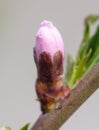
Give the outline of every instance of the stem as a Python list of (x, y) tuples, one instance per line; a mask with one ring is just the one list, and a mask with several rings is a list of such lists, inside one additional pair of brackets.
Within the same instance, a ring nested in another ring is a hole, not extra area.
[(99, 61), (86, 76), (78, 82), (74, 88), (75, 89), (72, 89), (69, 96), (63, 101), (62, 106), (61, 108), (57, 110), (53, 110), (52, 112), (42, 115), (40, 115), (40, 116), (34, 125), (30, 130), (58, 130), (63, 123), (80, 107), (88, 98), (90, 96), (99, 88)]

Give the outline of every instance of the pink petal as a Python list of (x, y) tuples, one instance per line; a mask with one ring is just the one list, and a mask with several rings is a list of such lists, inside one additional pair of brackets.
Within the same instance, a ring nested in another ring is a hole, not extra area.
[(64, 45), (61, 35), (57, 29), (56, 30), (56, 26), (55, 28), (52, 23), (48, 21), (44, 21), (41, 23), (36, 35), (36, 41), (35, 48), (37, 59), (39, 59), (39, 57), (42, 52), (46, 52), (50, 54), (52, 61), (53, 59), (53, 57), (56, 52), (60, 50), (62, 52), (63, 58), (64, 56)]

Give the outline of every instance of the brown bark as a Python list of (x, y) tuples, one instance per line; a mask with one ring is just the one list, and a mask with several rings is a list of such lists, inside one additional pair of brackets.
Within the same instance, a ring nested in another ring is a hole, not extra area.
[(99, 88), (99, 61), (86, 76), (76, 84), (75, 88), (71, 91), (69, 96), (63, 101), (62, 106), (60, 109), (56, 110), (54, 110), (51, 112), (40, 116), (34, 125), (30, 130), (58, 130), (63, 123), (80, 107), (88, 98), (90, 96)]

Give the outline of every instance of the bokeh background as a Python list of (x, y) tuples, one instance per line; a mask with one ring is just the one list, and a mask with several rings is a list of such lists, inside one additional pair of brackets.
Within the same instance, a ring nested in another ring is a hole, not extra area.
[[(33, 48), (35, 41), (35, 34), (40, 23), (42, 21), (46, 19), (52, 21), (54, 24), (60, 31), (63, 37), (65, 45), (65, 49), (66, 53), (71, 53), (75, 58), (75, 55), (82, 39), (82, 37), (84, 26), (84, 19), (87, 15), (92, 14), (99, 14), (99, 0), (0, 0), (0, 125), (7, 125), (11, 126), (13, 130), (17, 130), (25, 124), (29, 122), (32, 124), (36, 121), (41, 112), (40, 109), (39, 102), (36, 101), (35, 84), (36, 76), (37, 78), (35, 64), (33, 58)], [(59, 130), (89, 130), (87, 129), (94, 130), (99, 130), (99, 90), (93, 94), (75, 113)]]

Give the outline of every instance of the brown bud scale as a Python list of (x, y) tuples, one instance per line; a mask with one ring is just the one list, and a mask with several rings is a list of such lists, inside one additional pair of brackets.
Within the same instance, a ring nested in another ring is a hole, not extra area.
[(48, 53), (44, 52), (43, 51), (40, 55), (39, 61), (37, 61), (36, 56), (36, 54), (34, 55), (37, 67), (38, 73), (38, 77), (36, 83), (36, 90), (38, 98), (41, 104), (41, 109), (43, 113), (49, 112), (56, 108), (60, 101), (64, 99), (65, 96), (66, 98), (67, 93), (67, 89), (65, 89), (64, 90), (62, 81), (63, 65), (63, 57), (61, 51), (57, 51), (54, 56), (53, 61), (51, 59), (50, 55)]

